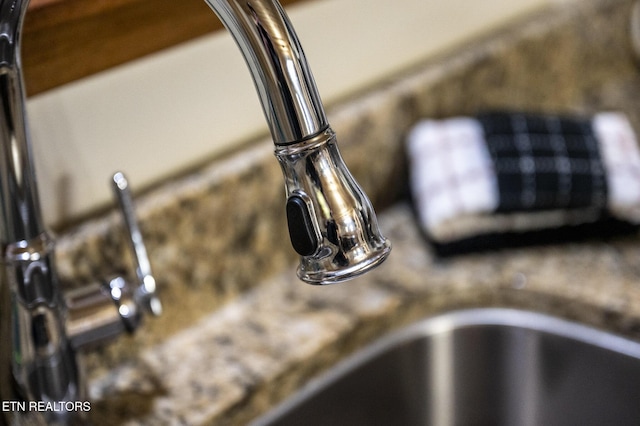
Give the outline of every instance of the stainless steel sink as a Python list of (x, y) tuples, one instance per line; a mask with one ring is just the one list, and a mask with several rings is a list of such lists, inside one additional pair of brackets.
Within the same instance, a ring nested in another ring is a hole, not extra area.
[(254, 426), (297, 425), (443, 425), (640, 425), (640, 344), (614, 335), (546, 315), (510, 309), (477, 309), (454, 312), (423, 320), (376, 342), (340, 364), (321, 377), (312, 381), (298, 393), (268, 414), (254, 422)]

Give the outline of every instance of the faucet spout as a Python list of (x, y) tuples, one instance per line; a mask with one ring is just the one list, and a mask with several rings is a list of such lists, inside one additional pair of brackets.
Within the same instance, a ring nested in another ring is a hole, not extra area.
[(286, 208), (290, 236), (293, 247), (300, 256), (298, 275), (302, 280), (312, 284), (328, 284), (343, 281), (359, 275), (380, 264), (389, 254), (391, 246), (378, 229), (377, 220), (371, 203), (346, 167), (338, 149), (334, 132), (330, 128), (312, 73), (293, 27), (281, 5), (275, 0), (205, 0), (219, 17), (235, 39), (251, 72), (275, 146), (275, 153), (284, 174), (287, 199)]

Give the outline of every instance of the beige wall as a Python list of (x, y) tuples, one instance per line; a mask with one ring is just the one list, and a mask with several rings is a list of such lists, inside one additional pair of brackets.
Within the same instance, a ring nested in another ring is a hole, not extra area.
[[(266, 131), (266, 126), (249, 74), (239, 53), (227, 33), (218, 33), (29, 99), (28, 106), (42, 200), (47, 222), (51, 223), (69, 219), (111, 201), (107, 182), (113, 171), (121, 169), (128, 174), (134, 186), (147, 185)], [(303, 45), (325, 104), (450, 47), (552, 1), (548, 0), (397, 0), (316, 0), (287, 9)]]

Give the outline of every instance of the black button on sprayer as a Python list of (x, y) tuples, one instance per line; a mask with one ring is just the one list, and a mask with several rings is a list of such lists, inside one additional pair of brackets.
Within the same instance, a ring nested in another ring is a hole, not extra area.
[(319, 244), (317, 233), (314, 227), (312, 218), (307, 204), (302, 196), (295, 194), (289, 197), (286, 204), (286, 213), (290, 237), (292, 245), (296, 252), (302, 256), (309, 256), (315, 253)]

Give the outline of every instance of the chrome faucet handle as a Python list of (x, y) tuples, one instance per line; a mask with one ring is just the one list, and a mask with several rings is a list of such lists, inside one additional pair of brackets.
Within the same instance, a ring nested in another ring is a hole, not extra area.
[(139, 282), (133, 293), (134, 300), (138, 307), (156, 316), (162, 314), (162, 305), (156, 291), (156, 283), (151, 270), (151, 266), (135, 214), (133, 202), (128, 181), (122, 172), (118, 172), (113, 175), (112, 182), (112, 187), (128, 231), (128, 240), (132, 250), (136, 273)]
[(157, 316), (162, 313), (162, 305), (156, 291), (156, 284), (151, 271), (150, 263), (134, 211), (134, 206), (128, 182), (123, 173), (119, 172), (113, 175), (112, 186), (126, 225), (129, 243), (132, 249), (136, 272), (136, 282), (117, 276), (107, 280), (92, 283), (65, 293), (65, 303), (68, 309), (66, 329), (72, 346), (76, 348), (84, 348), (107, 342), (125, 332), (133, 333), (140, 325), (145, 311)]

